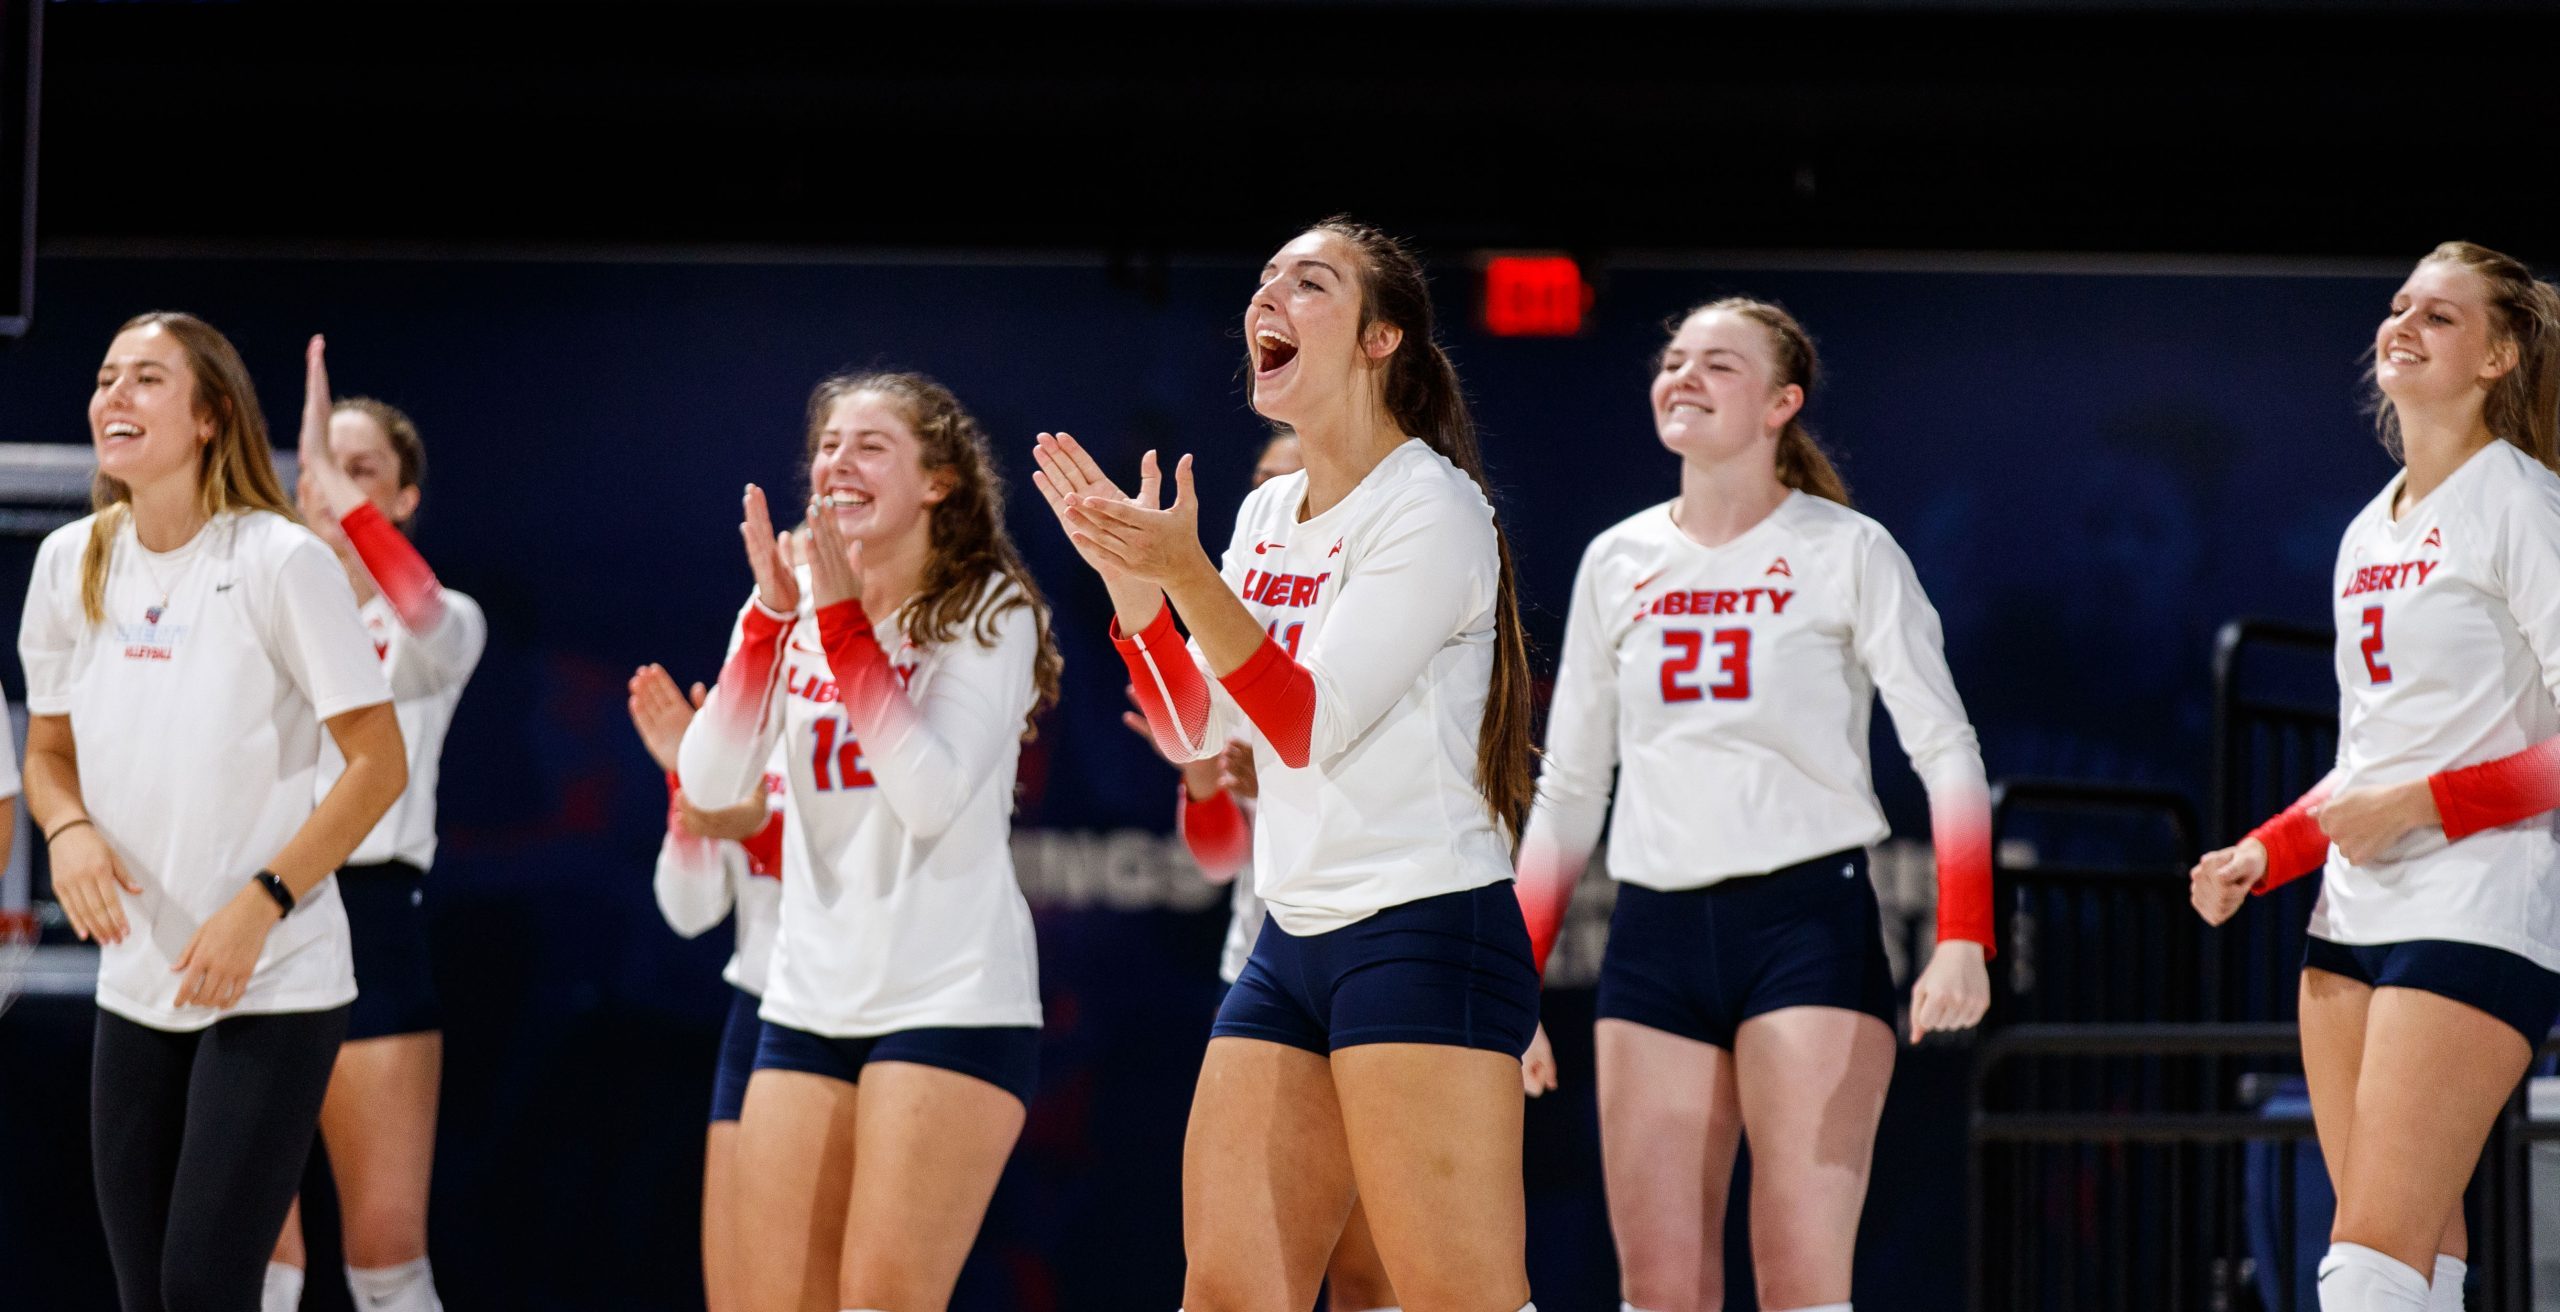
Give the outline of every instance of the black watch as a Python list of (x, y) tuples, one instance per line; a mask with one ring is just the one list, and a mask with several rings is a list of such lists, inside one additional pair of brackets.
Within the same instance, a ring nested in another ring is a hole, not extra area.
[(262, 870), (255, 875), (255, 881), (280, 907), (280, 916), (289, 914), (295, 909), (298, 900), (290, 888), (280, 876), (269, 870)]

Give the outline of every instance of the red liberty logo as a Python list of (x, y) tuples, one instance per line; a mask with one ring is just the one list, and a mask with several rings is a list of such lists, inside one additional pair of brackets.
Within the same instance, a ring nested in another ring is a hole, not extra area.
[(1779, 575), (1792, 578), (1792, 571), (1784, 557), (1780, 555), (1764, 572), (1764, 577), (1771, 575)]
[(2437, 548), (2441, 549), (2442, 545), (2441, 531), (2440, 527), (2432, 527), (2423, 542), (2423, 547)]

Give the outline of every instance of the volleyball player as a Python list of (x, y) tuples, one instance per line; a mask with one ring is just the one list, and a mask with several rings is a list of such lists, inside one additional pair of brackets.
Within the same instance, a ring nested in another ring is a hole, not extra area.
[(666, 774), (670, 794), (666, 830), (655, 866), (653, 889), (663, 917), (680, 936), (693, 938), (735, 914), (734, 949), (722, 975), (731, 990), (717, 1060), (705, 1147), (701, 1218), (702, 1261), (708, 1312), (731, 1312), (740, 1305), (735, 1254), (737, 1128), (761, 1026), (756, 1014), (768, 979), (772, 943), (779, 929), (784, 762), (777, 750), (755, 795), (731, 807), (707, 810), (694, 805), (680, 790), (675, 772), (682, 735), (706, 696), (702, 684), (694, 684), (690, 702), (662, 667), (652, 664), (636, 671), (629, 684), (628, 713), (652, 758)]
[[(55, 893), (78, 934), (102, 944), (90, 1127), (98, 1198), (122, 1304), (130, 1312), (237, 1312), (258, 1305), (265, 1264), (296, 1190), (357, 989), (337, 871), (396, 803), (409, 779), (399, 717), (346, 576), (323, 543), (298, 524), (276, 476), (253, 386), (229, 341), (193, 316), (154, 312), (127, 322), (102, 360), (88, 413), (98, 461), (94, 514), (49, 534), (39, 549), (19, 635), (31, 711), (27, 798), (49, 848)], [(324, 729), (340, 760), (324, 763)]]
[[(1267, 914), (1250, 876), (1252, 811), (1258, 790), (1250, 739), (1234, 739), (1216, 756), (1176, 763), (1182, 774), (1176, 827), (1206, 878), (1232, 885), (1230, 922), (1221, 952), (1220, 978), (1229, 987), (1239, 979)], [(1326, 1297), (1332, 1312), (1397, 1312), (1395, 1295), (1357, 1199), (1325, 1268)], [(1283, 430), (1266, 442), (1253, 473), (1253, 488), (1304, 468), (1297, 437)], [(1153, 743), (1154, 735), (1142, 712), (1125, 712), (1123, 718), (1130, 728)]]
[(2323, 1312), (2460, 1308), (2468, 1247), (2459, 1203), (2492, 1124), (2560, 1012), (2560, 847), (2549, 810), (2560, 801), (2560, 426), (2560, 294), (2510, 257), (2466, 242), (2448, 242), (2424, 257), (2393, 297), (2373, 341), (2371, 374), (2382, 440), (2404, 467), (2347, 527), (2332, 585), (2341, 719), (2337, 767), (2319, 787), (2236, 845), (2207, 855), (2193, 871), (2195, 905), (2210, 923), (2226, 920), (2246, 896), (2322, 868), (2300, 986), (2300, 1034), (2319, 1142), (2339, 1199), (2330, 1249), (2319, 1268)]
[[(423, 882), (436, 848), (436, 792), (442, 746), (464, 687), (486, 645), (486, 619), (472, 598), (441, 585), (405, 534), (422, 501), (426, 459), (416, 424), (396, 408), (372, 398), (331, 399), (321, 337), (307, 346), (298, 500), (304, 521), (332, 548), (360, 601), (360, 612), (391, 686), (407, 749), (409, 788), (337, 874), (363, 985), (332, 1075), (320, 1122), (337, 1191), (348, 1284), (367, 1312), (441, 1312), (427, 1252), (427, 1217), (442, 1059), (441, 1021), (427, 940)], [(265, 1312), (288, 1312), (300, 1302), (306, 1257), (297, 1203), (274, 1247), (263, 1301)], [(320, 787), (333, 784), (339, 760), (324, 748)]]
[(1188, 456), (1175, 467), (1173, 501), (1159, 510), (1159, 468), (1148, 453), (1135, 497), (1120, 492), (1070, 436), (1041, 435), (1038, 485), (1116, 605), (1116, 638), (1162, 750), (1179, 760), (1211, 756), (1251, 733), (1260, 791), (1252, 864), (1270, 916), (1217, 1019), (1193, 1103), (1184, 1153), (1188, 1312), (1307, 1308), (1357, 1196), (1405, 1305), (1458, 1312), (1514, 1312), (1526, 1305), (1519, 1057), (1535, 1029), (1536, 977), (1510, 874), (1510, 836), (1529, 804), (1528, 675), (1508, 554), (1486, 495), (1475, 437), (1454, 370), (1435, 340), (1421, 264), (1394, 240), (1366, 226), (1332, 219), (1290, 240), (1265, 267), (1245, 314), (1254, 409), (1299, 434), (1305, 471), (1266, 483), (1241, 507), (1222, 567), (1202, 550)]
[(1001, 491), (982, 430), (948, 390), (918, 374), (868, 373), (827, 378), (810, 398), (806, 454), (813, 497), (803, 579), (782, 564), (762, 491), (748, 487), (742, 529), (756, 584), (716, 690), (684, 735), (679, 774), (687, 797), (719, 805), (750, 797), (778, 740), (789, 765), (782, 917), (739, 1134), (738, 1260), (748, 1308), (925, 1312), (944, 1307), (1025, 1117), (1036, 1066), (1041, 1016), (1032, 923), (1007, 852), (1016, 763), (1034, 713), (1054, 699), (1059, 674), (1041, 597), (1003, 530)]
[(1609, 873), (1621, 883), (1599, 986), (1596, 1042), (1605, 1178), (1628, 1312), (1713, 1312), (1723, 1304), (1722, 1235), (1738, 1141), (1752, 1143), (1751, 1232), (1761, 1308), (1845, 1312), (1872, 1149), (1895, 1055), (1895, 1001), (1865, 849), (1888, 834), (1867, 761), (1869, 715), (1879, 692), (1931, 800), (1941, 888), (1937, 948), (1912, 992), (1913, 1035), (1974, 1025), (1987, 1007), (1991, 919), (1987, 789), (1979, 749), (1946, 667), (1939, 623), (1906, 557), (1883, 526), (1850, 508), (1847, 489), (1800, 419), (1817, 379), (1813, 344), (1791, 314), (1769, 303), (1732, 297), (1684, 315), (1658, 359), (1650, 395), (1656, 434), (1681, 463), (1679, 494), (1607, 529), (1587, 548), (1576, 577), (1537, 799), (1521, 852), (1521, 894), (1542, 968), (1576, 882), (1610, 819)]

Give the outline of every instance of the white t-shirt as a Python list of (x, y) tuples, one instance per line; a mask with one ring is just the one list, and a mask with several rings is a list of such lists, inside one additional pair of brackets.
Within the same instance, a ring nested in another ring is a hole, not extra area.
[[(451, 589), (442, 589), (442, 618), (432, 634), (413, 634), (401, 622), (395, 607), (379, 593), (361, 605), (360, 613), (391, 689), (408, 757), (408, 787), (348, 859), (350, 865), (374, 864), (397, 859), (425, 870), (432, 866), (436, 848), (437, 785), (443, 744), (465, 686), (485, 648), (488, 630), (482, 610), (471, 598)], [(344, 770), (344, 761), (333, 742), (324, 742), (318, 794), (323, 797)]]
[[(778, 934), (781, 898), (780, 870), (756, 870), (745, 846), (739, 842), (708, 839), (681, 833), (671, 826), (663, 840), (652, 883), (657, 901), (667, 924), (685, 939), (700, 935), (735, 911), (734, 950), (722, 977), (733, 986), (761, 998), (766, 991), (773, 945)], [(763, 777), (769, 816), (782, 816), (788, 787), (787, 766), (778, 748)]]
[[(2480, 451), (2395, 523), (2389, 513), (2405, 476), (2397, 477), (2351, 522), (2342, 539), (2333, 585), (2342, 722), (2334, 793), (2366, 785), (2400, 783), (2506, 756), (2560, 734), (2560, 490), (2560, 477), (2501, 440)], [(2332, 848), (2310, 928), (2317, 937), (2352, 945), (2439, 938), (2500, 948), (2560, 971), (2560, 816), (2546, 814), (2449, 843), (2439, 827), (2414, 830), (2374, 865), (2351, 866)]]
[(180, 979), (170, 968), (202, 923), (229, 903), (296, 833), (313, 811), (325, 719), (392, 699), (339, 562), (318, 538), (282, 516), (251, 510), (219, 515), (175, 552), (142, 550), (127, 519), (114, 536), (103, 623), (91, 626), (81, 611), (80, 565), (93, 517), (50, 533), (40, 547), (20, 626), (31, 714), (69, 716), (87, 813), (143, 894), (120, 894), (133, 933), (102, 950), (97, 1000), (102, 1009), (165, 1031), (201, 1029), (230, 1014), (321, 1010), (351, 1002), (356, 993), (346, 920), (334, 879), (324, 880), (271, 929), (240, 1004), (228, 1011), (174, 1005)]
[(1239, 737), (1253, 741), (1259, 788), (1253, 854), (1254, 888), (1284, 931), (1302, 937), (1342, 928), (1386, 908), (1510, 879), (1507, 843), (1477, 785), (1476, 758), (1493, 666), (1499, 566), (1492, 508), (1472, 479), (1423, 441), (1408, 438), (1338, 503), (1302, 521), (1306, 474), (1275, 476), (1248, 496), (1239, 513), (1221, 572), (1252, 614), (1310, 676), (1316, 693), (1305, 768), (1289, 767), (1214, 678), (1193, 642), (1189, 654), (1208, 680), (1212, 706), (1196, 756), (1207, 757)]
[[(1944, 660), (1940, 623), (1903, 551), (1876, 521), (1831, 501), (1794, 491), (1762, 522), (1721, 547), (1705, 547), (1679, 530), (1669, 502), (1650, 507), (1603, 532), (1588, 546), (1578, 570), (1547, 729), (1545, 759), (1520, 861), (1526, 877), (1551, 880), (1581, 871), (1608, 821), (1609, 874), (1643, 887), (1670, 892), (1773, 871), (1885, 838), (1890, 829), (1871, 786), (1869, 716), (1880, 692), (1900, 741), (1939, 812), (1977, 811), (1987, 788), (1979, 747)], [(1617, 770), (1615, 814), (1610, 809), (1612, 769)]]
[(749, 663), (732, 658), (714, 695), (688, 729), (680, 757), (681, 785), (701, 805), (718, 805), (745, 797), (779, 744), (788, 772), (781, 925), (760, 1015), (779, 1024), (832, 1037), (863, 1037), (927, 1027), (1040, 1025), (1036, 946), (1031, 917), (1010, 861), (1010, 828), (1021, 735), (1037, 694), (1032, 675), (1042, 619), (1029, 605), (995, 618), (992, 647), (976, 640), (982, 615), (1014, 592), (999, 585), (949, 642), (924, 650), (905, 643), (894, 616), (873, 617), (877, 639), (903, 680), (909, 706), (895, 741), (859, 741), (824, 653), (803, 570), (802, 603), (778, 660), (763, 661), (756, 687), (732, 686)]

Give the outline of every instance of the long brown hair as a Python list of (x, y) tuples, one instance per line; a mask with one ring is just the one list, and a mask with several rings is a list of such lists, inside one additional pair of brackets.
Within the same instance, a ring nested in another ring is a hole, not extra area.
[[(979, 615), (974, 638), (987, 647), (997, 641), (996, 620), (1017, 608), (1032, 609), (1039, 643), (1032, 671), (1037, 695), (1022, 737), (1036, 737), (1037, 717), (1059, 699), (1062, 659), (1052, 637), (1046, 601), (1010, 538), (1004, 520), (1003, 487), (986, 432), (950, 390), (930, 377), (914, 372), (848, 371), (823, 379), (812, 391), (807, 410), (805, 459), (814, 459), (823, 428), (838, 401), (868, 391), (893, 403), (918, 440), (920, 465), (928, 475), (946, 470), (951, 478), (941, 501), (928, 508), (930, 549), (920, 588), (899, 610), (900, 627), (910, 640), (924, 646), (950, 642), (973, 613)], [(1009, 580), (1013, 595), (979, 613), (989, 591)]]
[[(2491, 385), (2484, 406), (2483, 420), (2494, 435), (2517, 446), (2544, 466), (2560, 471), (2560, 290), (2535, 278), (2529, 268), (2514, 258), (2471, 242), (2455, 240), (2440, 244), (2418, 263), (2449, 262), (2474, 271), (2487, 287), (2493, 339), (2513, 344), (2518, 363)], [(2372, 347), (2368, 348), (2365, 379), (2380, 441), (2395, 460), (2406, 460), (2396, 407), (2379, 390)]]
[(1770, 343), (1773, 363), (1772, 387), (1797, 386), (1804, 392), (1804, 401), (1779, 435), (1776, 457), (1777, 475), (1785, 486), (1846, 506), (1852, 505), (1851, 492), (1829, 456), (1802, 421), (1804, 406), (1811, 402), (1820, 369), (1815, 344), (1798, 320), (1780, 305), (1747, 297), (1731, 296), (1694, 306), (1666, 326), (1672, 335), (1697, 314), (1722, 311), (1745, 318), (1762, 328)]
[[(197, 415), (215, 420), (215, 432), (200, 456), (198, 504), (207, 519), (234, 510), (264, 510), (300, 523), (278, 479), (264, 421), (249, 374), (235, 348), (217, 329), (191, 314), (164, 311), (139, 314), (118, 328), (118, 335), (144, 327), (159, 326), (183, 347), (195, 382), (193, 401)], [(81, 560), (82, 611), (91, 624), (103, 623), (105, 591), (115, 537), (129, 514), (130, 486), (101, 472), (92, 479), (92, 505), (96, 513)]]
[[(1486, 474), (1476, 429), (1454, 366), (1436, 338), (1427, 281), (1421, 262), (1410, 249), (1377, 228), (1337, 215), (1313, 226), (1344, 239), (1359, 253), (1360, 331), (1364, 336), (1371, 325), (1384, 322), (1401, 330), (1402, 341), (1385, 361), (1381, 400), (1402, 434), (1422, 440), (1474, 480), (1489, 503), (1496, 500)], [(1477, 784), (1494, 816), (1507, 826), (1515, 843), (1524, 826), (1534, 789), (1531, 678), (1511, 550), (1498, 515), (1494, 521), (1499, 569), (1494, 638), (1494, 667), (1482, 720), (1477, 759)]]

